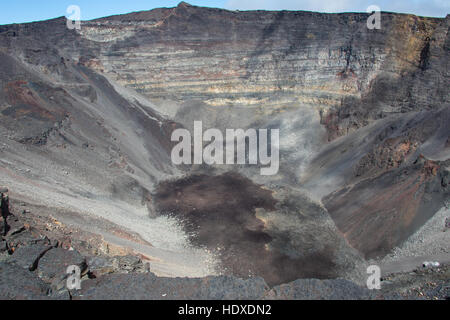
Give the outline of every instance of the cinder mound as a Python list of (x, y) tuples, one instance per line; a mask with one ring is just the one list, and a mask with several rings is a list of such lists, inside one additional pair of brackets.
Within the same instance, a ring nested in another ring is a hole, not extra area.
[[(223, 272), (243, 277), (254, 275), (263, 277), (270, 286), (285, 283), (300, 278), (333, 278), (338, 276), (343, 265), (337, 265), (337, 256), (344, 256), (348, 253), (340, 247), (342, 243), (323, 209), (300, 195), (288, 193), (284, 190), (279, 190), (280, 199), (275, 199), (270, 191), (235, 173), (226, 173), (218, 176), (196, 175), (179, 180), (164, 182), (159, 185), (155, 197), (156, 206), (160, 213), (178, 218), (183, 224), (193, 244), (216, 252), (222, 262)], [(358, 257), (352, 257), (357, 261)]]

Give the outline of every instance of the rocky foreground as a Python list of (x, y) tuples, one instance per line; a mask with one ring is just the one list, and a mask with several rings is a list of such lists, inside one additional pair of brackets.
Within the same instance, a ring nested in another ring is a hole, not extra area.
[[(159, 277), (151, 272), (151, 262), (144, 262), (138, 254), (127, 254), (127, 250), (111, 250), (95, 236), (65, 225), (55, 219), (37, 215), (18, 204), (16, 209), (5, 219), (1, 221), (2, 233), (6, 230), (6, 234), (2, 237), (0, 249), (0, 299), (50, 299), (73, 300), (96, 299), (164, 300), (177, 299), (195, 300), (200, 299), (216, 300), (229, 299), (375, 299), (450, 299), (450, 265), (432, 269), (420, 269), (410, 273), (394, 274), (383, 278), (382, 290), (371, 291), (345, 279), (318, 280), (314, 279), (300, 279), (290, 283), (270, 288), (262, 278), (241, 279), (231, 276), (214, 276), (202, 278), (169, 278)], [(66, 268), (72, 265), (78, 266), (82, 272), (81, 290), (68, 290), (66, 285), (67, 279)]]

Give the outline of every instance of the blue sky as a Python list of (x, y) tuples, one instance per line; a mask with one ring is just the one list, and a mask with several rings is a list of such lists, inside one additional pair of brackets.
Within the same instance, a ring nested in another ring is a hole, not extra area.
[[(432, 16), (443, 17), (450, 12), (450, 0), (209, 0), (193, 0), (188, 2), (194, 5), (245, 10), (261, 9), (272, 10), (305, 10), (325, 12), (365, 12), (367, 7), (371, 5), (377, 5), (384, 11), (411, 13), (426, 16)], [(148, 10), (158, 7), (172, 7), (177, 5), (181, 0), (170, 1), (146, 0), (0, 0), (2, 4), (0, 11), (0, 24), (28, 22), (53, 18), (65, 15), (67, 7), (71, 5), (78, 5), (81, 9), (82, 20), (87, 20), (105, 16), (143, 10)]]

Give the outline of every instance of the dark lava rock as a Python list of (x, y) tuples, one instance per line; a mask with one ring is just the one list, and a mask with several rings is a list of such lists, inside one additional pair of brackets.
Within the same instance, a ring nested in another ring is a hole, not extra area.
[(118, 269), (129, 272), (143, 271), (144, 269), (144, 265), (139, 257), (128, 255), (126, 256), (120, 256), (114, 257), (114, 263), (117, 264)]
[(361, 287), (352, 282), (344, 279), (328, 280), (306, 279), (301, 279), (293, 282), (275, 287), (267, 293), (266, 298), (268, 299), (285, 300), (365, 300), (371, 298), (371, 292), (367, 289)]
[(14, 264), (0, 262), (0, 300), (35, 300), (48, 299), (47, 295), (50, 289), (48, 285), (46, 284), (33, 273), (26, 270)]
[(254, 278), (245, 280), (229, 276), (221, 276), (219, 277), (209, 277), (202, 280), (202, 291), (203, 299), (224, 300), (245, 299), (254, 300), (261, 299), (263, 296), (265, 291), (269, 289), (263, 278)]
[(7, 236), (12, 236), (20, 233), (26, 230), (24, 224), (19, 221), (16, 217), (12, 216), (8, 217), (5, 225), (5, 222), (2, 230), (4, 235)]
[(7, 251), (8, 250), (7, 243), (7, 242), (3, 240), (1, 241), (0, 242), (0, 254)]
[(427, 222), (435, 213), (441, 209), (446, 199), (450, 198), (450, 188), (442, 186), (440, 176), (446, 167), (450, 164), (450, 160), (442, 161), (435, 161), (420, 157), (416, 163), (394, 169), (375, 177), (366, 179), (325, 196), (322, 201), (339, 230), (343, 233), (350, 244), (364, 255), (366, 259), (374, 259), (388, 254), (394, 247), (398, 246)]
[(49, 298), (52, 300), (71, 300), (71, 295), (69, 291), (67, 290), (61, 290), (57, 291), (51, 291)]
[(39, 237), (34, 234), (29, 230), (23, 230), (25, 231), (19, 233), (13, 234), (8, 234), (8, 235), (5, 239), (7, 243), (8, 247), (8, 248), (11, 252), (12, 253), (19, 248), (23, 246), (27, 246), (35, 244), (50, 244), (50, 241), (47, 239)]
[[(270, 287), (293, 281), (300, 278), (311, 278), (326, 279), (339, 277), (334, 257), (338, 254), (339, 239), (335, 236), (332, 240), (328, 235), (335, 231), (323, 229), (323, 219), (328, 219), (328, 213), (302, 195), (284, 190), (276, 190), (277, 200), (273, 196), (273, 192), (265, 189), (247, 178), (236, 173), (229, 172), (221, 175), (197, 174), (177, 180), (162, 181), (158, 187), (153, 200), (158, 213), (175, 217), (190, 236), (190, 241), (196, 246), (205, 247), (212, 251), (221, 250), (217, 255), (225, 274), (246, 278), (250, 275), (262, 277)], [(263, 218), (257, 216), (257, 209), (262, 209), (266, 212), (277, 211), (276, 218), (266, 218), (271, 221), (266, 225)], [(308, 224), (308, 232), (296, 232), (296, 226)]]
[(35, 245), (25, 246), (19, 247), (10, 258), (10, 261), (30, 271), (36, 270), (39, 260), (46, 252), (52, 248), (51, 246), (44, 244), (33, 244)]
[(264, 295), (267, 286), (263, 279), (259, 278), (244, 280), (228, 276), (200, 278), (160, 278), (151, 273), (144, 274), (116, 274), (106, 275), (100, 278), (83, 282), (81, 291), (74, 293), (74, 299), (98, 300), (102, 299), (125, 300), (221, 300), (261, 299)]
[(87, 267), (85, 258), (76, 251), (75, 250), (71, 251), (60, 248), (56, 248), (49, 251), (40, 259), (39, 264), (37, 270), (40, 278), (47, 282), (51, 282), (55, 280), (63, 280), (66, 276), (67, 267), (74, 265), (80, 267), (81, 272), (85, 271)]

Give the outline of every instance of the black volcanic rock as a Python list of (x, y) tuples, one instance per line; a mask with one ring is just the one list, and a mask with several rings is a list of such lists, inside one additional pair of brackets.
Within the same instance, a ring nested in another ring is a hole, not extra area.
[[(324, 280), (314, 279), (302, 279), (270, 288), (262, 278), (239, 279), (233, 276), (213, 276), (202, 278), (178, 278), (158, 277), (152, 273), (136, 273), (137, 270), (130, 270), (129, 265), (135, 265), (139, 258), (135, 256), (120, 257), (128, 263), (113, 265), (107, 262), (119, 258), (102, 255), (86, 258), (90, 269), (97, 271), (105, 267), (111, 267), (107, 276), (98, 272), (98, 277), (92, 279), (92, 275), (82, 277), (81, 290), (67, 291), (63, 279), (53, 278), (51, 285), (40, 279), (38, 271), (32, 271), (12, 262), (13, 259), (20, 262), (25, 253), (40, 253), (37, 245), (32, 245), (19, 248), (13, 255), (0, 255), (0, 300), (14, 300), (23, 299), (40, 300), (44, 299), (63, 300), (98, 300), (102, 299), (113, 300), (196, 300), (200, 299), (213, 300), (248, 300), (279, 299), (300, 300), (323, 299), (341, 300), (370, 299), (448, 299), (448, 282), (449, 266), (442, 266), (437, 269), (420, 269), (413, 272), (394, 274), (383, 277), (381, 290), (371, 291), (347, 280), (341, 279)], [(54, 271), (47, 265), (43, 268), (53, 274), (59, 273), (59, 267), (68, 263), (78, 263), (82, 260), (76, 252), (57, 248), (46, 252), (40, 260), (39, 265), (44, 261), (44, 265), (51, 261), (58, 270)], [(40, 231), (41, 225), (38, 223), (31, 225), (36, 231)], [(71, 242), (76, 242), (74, 237)], [(54, 255), (49, 254), (54, 250)]]
[(266, 294), (266, 298), (280, 300), (366, 300), (372, 297), (373, 293), (369, 290), (361, 287), (349, 281), (343, 279), (329, 280), (305, 279), (301, 279), (291, 283), (278, 286), (272, 289)]
[(37, 267), (40, 259), (46, 252), (52, 248), (51, 246), (43, 244), (33, 244), (32, 245), (19, 247), (14, 253), (10, 260), (12, 262), (30, 271), (34, 271)]
[(124, 300), (230, 300), (255, 299), (261, 299), (267, 287), (265, 283), (262, 279), (256, 279), (244, 280), (231, 277), (209, 277), (201, 279), (175, 278), (159, 278), (149, 272), (148, 274), (106, 275), (97, 279), (82, 282), (83, 287), (81, 291), (75, 293), (75, 299), (101, 300), (101, 299)]

